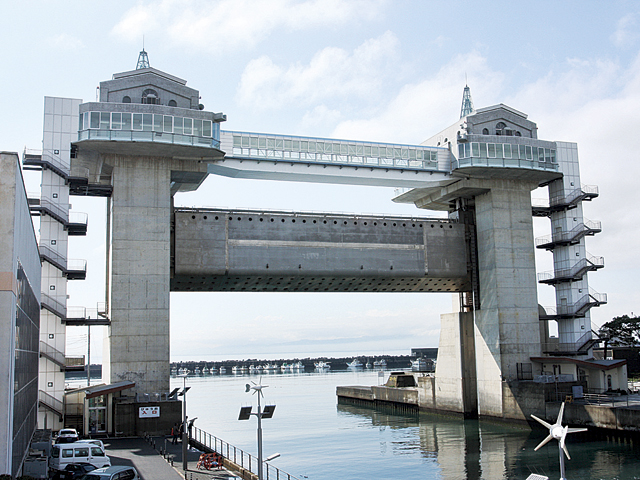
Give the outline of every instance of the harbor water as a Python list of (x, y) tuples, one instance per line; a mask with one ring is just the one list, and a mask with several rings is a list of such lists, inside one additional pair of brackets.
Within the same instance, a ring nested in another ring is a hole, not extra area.
[[(301, 480), (416, 479), (473, 480), (526, 479), (530, 473), (545, 475), (552, 479), (559, 478), (558, 444), (554, 439), (535, 453), (534, 448), (548, 433), (542, 427), (534, 430), (496, 423), (472, 421), (426, 414), (403, 414), (337, 403), (336, 385), (375, 385), (387, 379), (389, 371), (381, 378), (378, 372), (370, 370), (329, 371), (324, 372), (278, 373), (259, 375), (204, 375), (187, 377), (187, 414), (190, 419), (196, 417), (195, 426), (253, 455), (257, 453), (257, 421), (254, 415), (247, 421), (238, 421), (239, 407), (252, 405), (255, 413), (257, 404), (255, 393), (245, 393), (245, 385), (252, 382), (265, 384), (263, 405), (276, 404), (273, 418), (263, 420), (263, 455), (282, 454), (271, 463)], [(623, 480), (640, 479), (640, 441), (620, 440), (587, 434), (569, 434), (566, 445), (572, 458), (565, 463), (567, 480)], [(172, 376), (171, 387), (182, 387), (185, 380)]]

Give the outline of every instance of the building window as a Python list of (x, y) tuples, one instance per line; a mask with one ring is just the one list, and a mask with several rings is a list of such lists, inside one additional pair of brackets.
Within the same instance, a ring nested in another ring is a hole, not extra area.
[(496, 125), (496, 135), (503, 135), (503, 132), (506, 128), (506, 124), (503, 122), (498, 122)]
[(142, 96), (142, 102), (140, 103), (147, 104), (158, 104), (160, 103), (158, 94), (155, 90), (151, 89), (147, 89), (143, 91)]
[(128, 96), (124, 96), (122, 100), (122, 103), (131, 103), (131, 98)]
[(482, 134), (485, 135), (489, 135), (489, 130), (486, 128), (485, 127), (482, 131)]
[(175, 100), (171, 100), (168, 102), (168, 106), (173, 107), (177, 107), (177, 102)]

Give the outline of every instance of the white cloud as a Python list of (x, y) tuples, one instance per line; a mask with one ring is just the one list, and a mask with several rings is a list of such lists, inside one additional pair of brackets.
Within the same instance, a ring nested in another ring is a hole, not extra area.
[(476, 100), (479, 98), (492, 100), (498, 97), (498, 92), (502, 89), (503, 74), (492, 70), (488, 67), (486, 59), (475, 51), (467, 54), (456, 56), (450, 63), (443, 67), (432, 77), (417, 83), (405, 85), (390, 102), (380, 108), (377, 114), (368, 118), (345, 121), (337, 125), (332, 135), (339, 138), (400, 142), (417, 144), (451, 124), (459, 117), (459, 106), (461, 105), (465, 71), (472, 86), (472, 94)]
[(629, 48), (635, 45), (640, 37), (638, 21), (638, 13), (631, 13), (621, 18), (618, 22), (616, 31), (610, 37), (612, 42), (616, 47), (623, 48)]
[(67, 33), (62, 33), (51, 37), (47, 39), (46, 45), (50, 48), (56, 50), (65, 50), (69, 51), (78, 50), (84, 48), (84, 44), (81, 39)]
[(380, 15), (386, 0), (308, 0), (304, 1), (288, 0), (159, 0), (144, 2), (128, 10), (117, 25), (112, 29), (112, 34), (128, 40), (140, 39), (144, 33), (154, 32), (169, 36), (174, 45), (180, 45), (195, 51), (219, 52), (223, 50), (252, 47), (280, 28), (290, 32), (303, 31), (310, 28), (330, 28), (350, 22), (356, 22), (375, 18)]
[(242, 75), (237, 95), (239, 103), (246, 106), (250, 105), (262, 109), (281, 108), (291, 105), (312, 105), (327, 99), (349, 101), (366, 99), (378, 95), (385, 79), (390, 75), (392, 70), (389, 66), (393, 62), (397, 52), (398, 40), (390, 31), (377, 38), (368, 40), (351, 52), (340, 48), (328, 47), (316, 53), (307, 66), (299, 63), (285, 67), (277, 65), (266, 55), (249, 62)]

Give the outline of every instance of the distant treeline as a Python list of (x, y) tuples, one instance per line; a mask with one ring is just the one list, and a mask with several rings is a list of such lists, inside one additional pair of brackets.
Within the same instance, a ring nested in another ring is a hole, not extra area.
[[(348, 368), (348, 364), (357, 358), (365, 367), (368, 362), (373, 369), (374, 361), (385, 360), (387, 364), (386, 369), (405, 369), (411, 367), (411, 360), (415, 360), (416, 356), (402, 355), (379, 355), (377, 356), (357, 356), (341, 357), (285, 358), (275, 360), (259, 359), (232, 360), (216, 361), (193, 361), (171, 362), (171, 370), (185, 368), (193, 373), (197, 368), (201, 371), (205, 368), (209, 369), (213, 367), (218, 369), (223, 365), (230, 373), (232, 367), (236, 366), (240, 367), (244, 366), (248, 368), (252, 365), (256, 367), (259, 365), (274, 364), (279, 368), (283, 364), (291, 364), (300, 361), (307, 371), (314, 370), (316, 362), (323, 361), (329, 363), (332, 370), (340, 370)], [(435, 354), (432, 358), (435, 360)]]

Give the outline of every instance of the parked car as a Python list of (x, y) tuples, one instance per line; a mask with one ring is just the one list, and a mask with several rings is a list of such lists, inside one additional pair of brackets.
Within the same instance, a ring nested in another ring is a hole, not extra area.
[(111, 466), (104, 468), (100, 468), (93, 471), (82, 476), (79, 480), (140, 480), (138, 473), (134, 467), (128, 466)]
[(75, 442), (79, 440), (79, 436), (77, 430), (70, 428), (62, 428), (58, 433), (55, 443), (58, 444), (67, 443), (71, 443)]
[(100, 447), (104, 450), (105, 449), (104, 444), (101, 440), (97, 439), (81, 439), (83, 440), (78, 440), (78, 442), (86, 443), (90, 443), (96, 445)]
[(57, 444), (52, 446), (49, 462), (50, 469), (54, 471), (64, 470), (68, 464), (77, 463), (89, 463), (93, 465), (97, 468), (107, 467), (111, 466), (111, 462), (104, 449), (97, 445), (92, 443), (80, 442), (75, 442), (71, 444)]
[(72, 463), (65, 466), (64, 470), (60, 470), (55, 473), (52, 478), (54, 480), (66, 480), (77, 479), (83, 475), (98, 468), (90, 463), (82, 462), (77, 463)]

